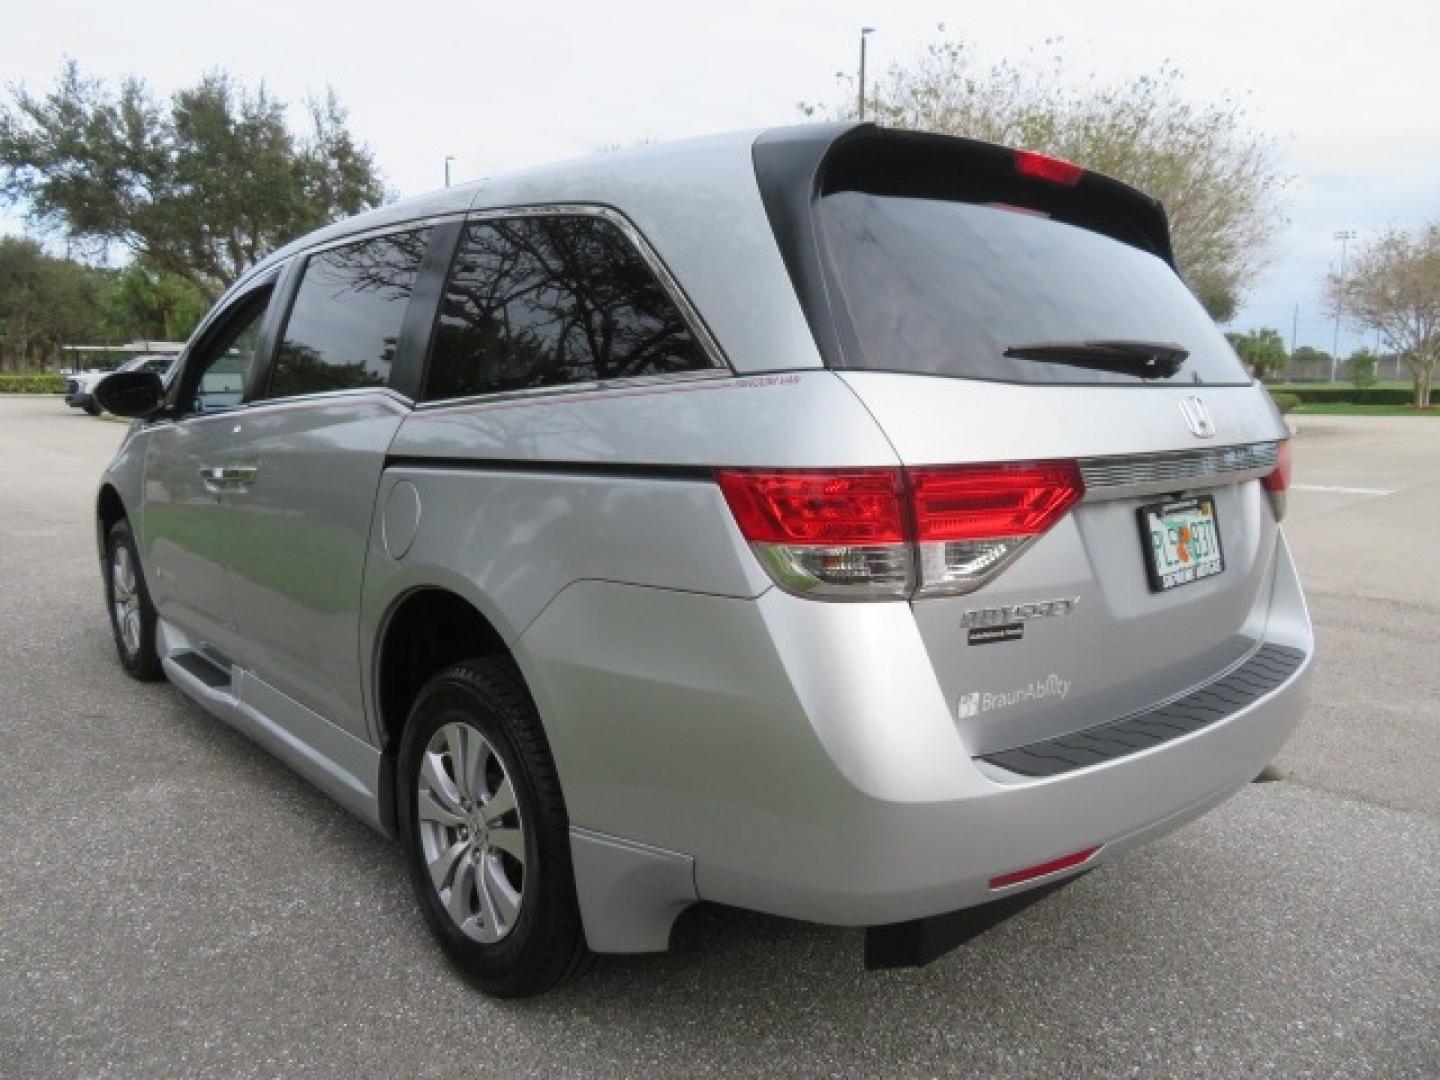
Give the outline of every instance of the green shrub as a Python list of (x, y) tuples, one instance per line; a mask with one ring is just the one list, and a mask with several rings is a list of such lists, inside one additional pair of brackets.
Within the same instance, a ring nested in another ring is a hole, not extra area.
[(1301, 403), (1301, 398), (1295, 393), (1271, 391), (1271, 397), (1275, 404), (1282, 414), (1287, 414)]
[(1367, 389), (1374, 386), (1377, 382), (1378, 357), (1369, 350), (1363, 348), (1354, 352), (1347, 362), (1348, 375), (1353, 386), (1360, 389)]
[(63, 394), (66, 389), (66, 378), (56, 374), (23, 374), (21, 375), (0, 375), (0, 393), (37, 394)]
[(1407, 387), (1390, 387), (1376, 386), (1360, 388), (1352, 386), (1326, 383), (1310, 386), (1290, 384), (1286, 386), (1283, 392), (1294, 395), (1302, 404), (1337, 404), (1342, 403), (1384, 405), (1408, 405), (1414, 401), (1414, 391)]

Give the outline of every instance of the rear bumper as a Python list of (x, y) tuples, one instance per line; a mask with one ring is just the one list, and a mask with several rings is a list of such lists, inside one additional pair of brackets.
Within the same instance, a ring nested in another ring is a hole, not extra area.
[[(1188, 823), (1242, 789), (1276, 756), (1300, 720), (1308, 697), (1309, 658), (1282, 687), (1210, 728), (1159, 747), (1057, 777), (1002, 784), (982, 775), (966, 795), (938, 802), (907, 802), (869, 797), (857, 790), (845, 817), (836, 821), (837, 834), (852, 841), (848, 852), (829, 845), (829, 865), (812, 864), (809, 851), (793, 850), (789, 873), (763, 878), (748, 868), (696, 859), (697, 892), (702, 897), (819, 922), (863, 926), (900, 922), (969, 907), (1083, 872)], [(991, 879), (1092, 847), (1100, 849), (1082, 865), (1002, 889), (990, 889)]]
[(64, 398), (66, 404), (72, 407), (85, 408), (90, 406), (94, 401), (92, 393), (83, 391), (76, 391), (78, 392), (67, 393)]
[[(1306, 702), (1314, 638), (1284, 538), (1277, 545), (1263, 642), (1305, 654), (1290, 675), (1217, 722), (1149, 748), (1048, 777), (1008, 773), (978, 760), (937, 681), (906, 604), (823, 604), (771, 591), (751, 601), (591, 582), (564, 591), (516, 645), (545, 718), (575, 826), (645, 846), (671, 868), (693, 866), (693, 897), (828, 924), (871, 926), (902, 922), (970, 907), (1079, 873), (1178, 827), (1240, 790), (1273, 759), (1298, 724)], [(1100, 848), (1084, 865), (994, 891), (991, 879), (1090, 847)], [(586, 910), (587, 930), (606, 919), (604, 911)], [(623, 903), (623, 888), (608, 892), (612, 904)]]

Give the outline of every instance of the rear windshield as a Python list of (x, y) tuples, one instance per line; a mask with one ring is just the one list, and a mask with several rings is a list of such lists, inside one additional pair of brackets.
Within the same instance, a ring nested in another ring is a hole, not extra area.
[[(845, 367), (1023, 383), (1097, 384), (1246, 384), (1251, 381), (1222, 334), (1178, 277), (1160, 257), (1100, 233), (1020, 208), (845, 190), (822, 196), (816, 207), (824, 266), (843, 324)], [(1073, 346), (1096, 342), (1139, 342), (1179, 346), (1189, 354), (1172, 374), (1144, 374), (1082, 357), (1035, 356), (1050, 346)], [(1007, 349), (1028, 354), (1006, 357)]]

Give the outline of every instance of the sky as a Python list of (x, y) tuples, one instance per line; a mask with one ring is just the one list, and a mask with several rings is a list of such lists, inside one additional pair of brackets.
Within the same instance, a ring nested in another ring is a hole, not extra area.
[[(1353, 229), (1363, 239), (1390, 225), (1409, 229), (1440, 218), (1440, 101), (1433, 74), (1440, 61), (1440, 5), (1433, 0), (1203, 0), (1084, 0), (1015, 0), (1009, 4), (937, 3), (918, 0), (729, 0), (725, 3), (648, 0), (435, 3), (362, 0), (249, 0), (243, 5), (174, 0), (80, 3), (63, 0), (0, 0), (0, 78), (43, 91), (68, 55), (90, 74), (111, 79), (138, 72), (162, 95), (219, 66), (293, 104), (333, 87), (350, 113), (350, 129), (372, 149), (389, 187), (404, 196), (441, 186), (446, 155), (456, 181), (593, 152), (605, 146), (797, 121), (797, 101), (834, 102), (842, 92), (835, 74), (856, 67), (858, 27), (874, 26), (868, 59), (872, 73), (916, 55), (941, 32), (960, 33), (986, 58), (1020, 60), (1049, 39), (1060, 39), (1068, 76), (1121, 80), (1173, 62), (1197, 102), (1242, 95), (1253, 127), (1276, 137), (1290, 183), (1279, 245), (1231, 327), (1275, 326), (1296, 343), (1331, 349), (1333, 325), (1320, 296), (1320, 281), (1339, 259), (1338, 229)], [(14, 233), (24, 227), (14, 213), (0, 217), (0, 229)], [(1343, 331), (1342, 355), (1365, 340)]]

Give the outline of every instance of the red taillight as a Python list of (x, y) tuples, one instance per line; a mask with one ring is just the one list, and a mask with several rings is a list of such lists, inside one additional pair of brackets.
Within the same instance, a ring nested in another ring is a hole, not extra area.
[(1060, 185), (1073, 186), (1079, 182), (1085, 171), (1083, 167), (1062, 159), (1028, 150), (1016, 150), (1015, 155), (1016, 170), (1019, 175)]
[(846, 599), (898, 599), (909, 595), (913, 587), (913, 562), (903, 476), (900, 469), (839, 470), (716, 470), (717, 480), (740, 529), (773, 579), (786, 590), (802, 595)]
[(987, 540), (1035, 536), (1047, 530), (1083, 493), (1083, 481), (1074, 462), (1043, 462), (1030, 464), (967, 466), (909, 470), (909, 480), (913, 496), (917, 538), (921, 543), (963, 540)]
[(1061, 461), (911, 469), (909, 476), (919, 546), (920, 584), (917, 595), (963, 594), (979, 588), (1059, 520), (1083, 494), (1083, 482), (1075, 462)]
[(717, 480), (745, 537), (753, 543), (776, 543), (811, 545), (898, 543), (905, 540), (904, 491), (899, 469), (859, 469), (839, 471), (765, 471), (717, 470)]
[(1282, 521), (1285, 515), (1288, 501), (1287, 492), (1291, 482), (1292, 468), (1290, 442), (1286, 440), (1278, 443), (1276, 464), (1272, 472), (1262, 478), (1262, 485), (1268, 495), (1276, 522)]
[(1279, 443), (1277, 449), (1277, 458), (1274, 470), (1262, 479), (1262, 483), (1266, 491), (1273, 493), (1282, 493), (1289, 489), (1292, 472), (1292, 463), (1290, 443), (1287, 439)]
[(995, 890), (1033, 880), (1083, 864), (1093, 857), (1099, 850), (1098, 846), (1084, 849), (1050, 861), (994, 877), (989, 881), (989, 888)]
[(1084, 491), (1076, 463), (1064, 461), (909, 469), (789, 470), (717, 470), (716, 478), (741, 531), (777, 583), (792, 592), (807, 595), (885, 599), (973, 591), (1060, 519)]

